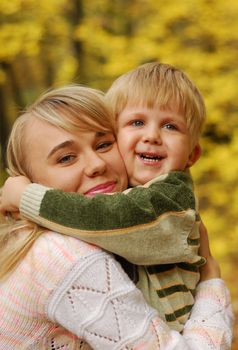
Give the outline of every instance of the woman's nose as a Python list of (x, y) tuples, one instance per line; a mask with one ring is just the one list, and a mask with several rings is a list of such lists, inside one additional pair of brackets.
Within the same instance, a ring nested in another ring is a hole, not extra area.
[(90, 177), (93, 177), (101, 175), (106, 171), (106, 162), (95, 152), (91, 152), (91, 153), (87, 155), (87, 157), (85, 167), (85, 174)]

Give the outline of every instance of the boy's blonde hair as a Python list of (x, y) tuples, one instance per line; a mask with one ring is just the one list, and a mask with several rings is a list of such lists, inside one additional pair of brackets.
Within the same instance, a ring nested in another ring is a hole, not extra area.
[[(30, 178), (30, 166), (27, 162), (27, 153), (31, 150), (26, 148), (25, 141), (29, 123), (36, 118), (44, 121), (50, 124), (64, 129), (70, 132), (78, 130), (114, 132), (114, 124), (110, 109), (106, 104), (104, 98), (103, 93), (97, 90), (82, 86), (76, 85), (72, 85), (49, 91), (41, 96), (37, 101), (27, 108), (25, 112), (16, 120), (10, 134), (7, 149), (7, 159), (8, 171), (11, 176), (23, 175)], [(27, 253), (34, 242), (45, 230), (28, 221), (20, 220), (15, 221), (10, 219), (0, 223), (0, 279), (7, 275)]]
[(203, 98), (199, 90), (189, 78), (180, 70), (170, 65), (156, 62), (152, 62), (140, 66), (122, 75), (114, 81), (105, 96), (112, 106), (114, 116), (116, 119), (127, 105), (134, 106), (142, 104), (149, 108), (156, 107), (163, 109), (175, 109), (186, 118), (188, 130), (191, 138), (192, 147), (197, 143), (200, 136), (205, 119), (206, 112)]

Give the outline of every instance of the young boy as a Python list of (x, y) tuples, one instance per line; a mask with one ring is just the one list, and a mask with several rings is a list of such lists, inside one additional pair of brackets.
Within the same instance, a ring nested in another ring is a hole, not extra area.
[(199, 278), (199, 267), (204, 261), (198, 254), (199, 240), (199, 219), (192, 190), (192, 183), (187, 171), (198, 159), (200, 155), (199, 138), (205, 116), (204, 102), (198, 90), (188, 78), (180, 71), (171, 66), (157, 63), (149, 63), (123, 75), (116, 80), (106, 95), (112, 106), (117, 122), (118, 145), (126, 166), (131, 187), (147, 183), (144, 187), (140, 186), (121, 194), (88, 198), (45, 188), (39, 185), (29, 185), (23, 195), (21, 202), (21, 213), (32, 220), (63, 233), (66, 226), (69, 234), (102, 247), (125, 258), (130, 262), (138, 265), (136, 269), (131, 265), (125, 265), (128, 273), (133, 273), (133, 278), (149, 303), (158, 310), (160, 315), (172, 328), (181, 331), (188, 317), (194, 301), (195, 288)]

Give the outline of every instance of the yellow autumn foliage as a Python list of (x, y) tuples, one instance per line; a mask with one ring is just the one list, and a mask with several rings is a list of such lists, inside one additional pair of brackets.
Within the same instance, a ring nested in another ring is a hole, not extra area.
[[(221, 261), (223, 274), (231, 289), (234, 299), (238, 301), (238, 292), (234, 285), (238, 275), (236, 267), (238, 260), (238, 180), (238, 100), (237, 96), (238, 68), (238, 2), (234, 0), (113, 0), (40, 0), (1, 0), (0, 5), (1, 28), (0, 33), (0, 97), (4, 96), (6, 104), (5, 110), (1, 111), (1, 128), (3, 123), (11, 125), (17, 114), (12, 106), (29, 103), (42, 91), (52, 86), (73, 82), (85, 83), (91, 86), (106, 90), (117, 76), (142, 63), (157, 60), (175, 65), (182, 69), (194, 80), (204, 96), (207, 108), (207, 122), (202, 141), (203, 155), (192, 171), (200, 204), (201, 215), (209, 230), (214, 254)], [(6, 176), (2, 167), (1, 183)]]

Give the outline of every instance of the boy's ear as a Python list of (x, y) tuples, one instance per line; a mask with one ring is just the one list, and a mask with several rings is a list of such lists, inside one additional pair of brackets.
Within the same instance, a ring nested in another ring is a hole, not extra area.
[(200, 157), (201, 155), (201, 148), (200, 144), (196, 144), (194, 148), (189, 157), (188, 164), (187, 163), (187, 168), (191, 167), (194, 163), (195, 164)]

